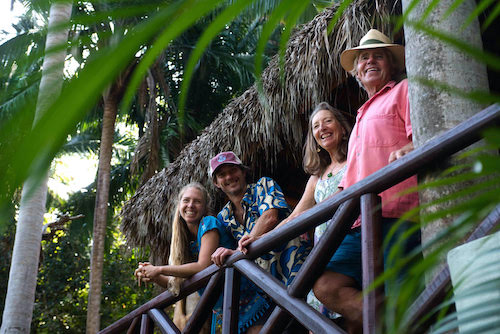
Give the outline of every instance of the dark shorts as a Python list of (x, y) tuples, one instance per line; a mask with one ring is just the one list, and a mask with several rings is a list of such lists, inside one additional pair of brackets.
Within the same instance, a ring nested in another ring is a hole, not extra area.
[[(360, 289), (362, 285), (361, 229), (358, 227), (349, 232), (331, 259), (326, 268), (327, 270), (343, 274), (352, 278), (357, 282)], [(393, 259), (389, 255), (392, 246), (396, 244), (401, 234), (402, 234), (415, 224), (411, 222), (403, 222), (397, 229), (395, 233), (391, 235), (391, 239), (387, 241), (385, 239), (394, 223), (399, 220), (396, 218), (382, 218), (382, 232), (384, 240), (384, 268), (388, 268), (389, 259)], [(405, 240), (403, 247), (403, 253), (396, 256), (401, 256), (409, 254), (414, 248), (420, 246), (420, 232), (419, 230)], [(399, 277), (405, 276), (403, 271)]]

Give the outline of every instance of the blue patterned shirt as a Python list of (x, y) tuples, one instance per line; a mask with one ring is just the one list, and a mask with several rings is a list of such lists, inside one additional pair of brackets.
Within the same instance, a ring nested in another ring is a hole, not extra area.
[[(240, 284), (239, 314), (238, 327), (238, 333), (244, 333), (269, 309), (270, 304), (266, 298), (258, 292), (261, 291), (251, 282), (242, 276)], [(207, 216), (202, 218), (198, 227), (197, 240), (190, 242), (190, 251), (195, 258), (198, 258), (201, 246), (203, 236), (209, 231), (216, 230), (219, 235), (219, 246), (232, 249), (236, 248), (237, 244), (224, 225), (216, 218), (212, 216)], [(222, 295), (213, 308), (215, 321), (212, 325), (211, 333), (214, 334), (216, 333), (215, 327), (222, 324)], [(200, 295), (204, 292), (205, 288), (199, 290)]]
[(291, 211), (284, 197), (282, 190), (276, 182), (270, 178), (266, 177), (261, 177), (256, 184), (247, 185), (247, 189), (243, 197), (241, 202), (244, 212), (244, 225), (240, 224), (235, 218), (231, 202), (228, 202), (216, 217), (221, 221), (229, 228), (235, 239), (239, 240), (242, 236), (250, 233), (254, 227), (257, 220), (266, 210), (274, 208), (278, 209), (278, 219), (281, 220), (287, 217)]
[[(243, 225), (236, 220), (231, 202), (228, 202), (216, 217), (225, 225), (236, 240), (240, 240), (242, 236), (250, 233), (254, 227), (257, 220), (264, 212), (270, 209), (278, 209), (278, 221), (286, 218), (291, 212), (280, 187), (275, 181), (267, 177), (262, 177), (254, 184), (248, 185), (245, 194), (242, 199), (241, 203), (244, 210)], [(286, 244), (280, 245), (272, 251), (255, 260), (257, 264), (287, 285), (289, 285), (300, 268), (310, 250), (310, 244), (297, 238), (294, 238)]]

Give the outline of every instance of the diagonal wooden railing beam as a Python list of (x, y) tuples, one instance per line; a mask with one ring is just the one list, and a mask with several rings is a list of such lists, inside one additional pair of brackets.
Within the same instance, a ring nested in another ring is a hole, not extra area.
[[(405, 322), (408, 324), (407, 328), (412, 328), (414, 333), (422, 333), (428, 328), (433, 319), (436, 314), (436, 308), (445, 298), (451, 287), (450, 269), (446, 266), (435, 277), (409, 308), (408, 315)], [(500, 227), (500, 205), (498, 205), (478, 226), (471, 235), (467, 238), (466, 242), (472, 241), (490, 234)]]
[(140, 318), (139, 317), (135, 317), (137, 318), (134, 318), (129, 327), (127, 330), (127, 334), (134, 334), (139, 332), (138, 328), (139, 328), (138, 326)]
[[(359, 200), (349, 200), (341, 205), (331, 220), (327, 229), (317, 244), (313, 249), (303, 264), (294, 280), (288, 288), (288, 294), (294, 297), (300, 298), (304, 298), (312, 288), (315, 281), (319, 278), (330, 259), (336, 251), (350, 229), (353, 222), (359, 214)], [(268, 320), (261, 330), (262, 333), (281, 333), (285, 328), (290, 318), (288, 314), (277, 306)]]
[[(163, 310), (159, 309), (152, 309), (148, 311), (149, 317), (153, 320), (156, 325), (156, 327), (160, 330), (162, 334), (180, 334), (180, 330), (175, 326), (170, 318), (166, 314)], [(151, 330), (145, 330), (146, 333), (153, 333), (151, 325)], [(143, 317), (144, 320), (144, 314)]]
[(214, 307), (220, 295), (221, 295), (224, 278), (224, 273), (220, 271), (214, 274), (211, 278), (195, 309), (189, 319), (184, 329), (183, 328), (183, 333), (190, 334), (196, 334), (200, 333), (202, 328), (208, 317), (212, 314), (212, 310)]
[(303, 299), (294, 297), (288, 295), (285, 286), (278, 280), (252, 261), (247, 259), (243, 259), (234, 263), (234, 267), (271, 297), (275, 303), (288, 312), (305, 327), (316, 334), (344, 334), (345, 332), (328, 319), (315, 310), (310, 307)]
[(181, 286), (180, 294), (176, 296), (168, 291), (164, 292), (142, 305), (125, 316), (99, 332), (101, 334), (121, 332), (127, 329), (132, 322), (134, 318), (138, 317), (152, 309), (156, 308), (161, 309), (182, 299), (194, 292), (205, 286), (213, 274), (223, 269), (213, 265), (194, 275), (183, 283)]

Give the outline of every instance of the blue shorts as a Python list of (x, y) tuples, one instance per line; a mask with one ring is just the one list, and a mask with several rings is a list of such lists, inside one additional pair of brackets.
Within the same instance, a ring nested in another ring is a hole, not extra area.
[[(343, 274), (352, 278), (357, 282), (361, 289), (362, 283), (361, 227), (350, 230), (336, 252), (330, 260), (325, 270), (327, 270)], [(389, 253), (391, 248), (398, 240), (400, 235), (409, 229), (414, 223), (405, 221), (401, 224), (388, 242), (385, 242), (384, 253), (384, 266), (386, 269)], [(420, 246), (420, 229), (414, 233), (405, 241), (403, 255), (407, 255), (416, 247)], [(396, 218), (382, 218), (382, 233), (384, 241), (394, 223), (399, 219)], [(403, 272), (400, 276), (404, 276)]]

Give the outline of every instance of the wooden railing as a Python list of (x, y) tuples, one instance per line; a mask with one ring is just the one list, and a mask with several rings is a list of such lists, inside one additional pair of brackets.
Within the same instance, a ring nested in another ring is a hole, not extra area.
[[(500, 124), (500, 105), (492, 105), (461, 124), (439, 136), (345, 190), (325, 200), (292, 220), (284, 226), (268, 233), (250, 246), (246, 255), (239, 252), (232, 255), (222, 268), (212, 265), (184, 282), (179, 295), (175, 296), (166, 291), (101, 331), (102, 334), (123, 332), (132, 333), (152, 333), (154, 323), (163, 333), (181, 333), (162, 310), (206, 285), (206, 289), (182, 333), (198, 333), (224, 288), (222, 334), (237, 333), (239, 280), (241, 273), (263, 290), (275, 302), (276, 306), (260, 333), (281, 333), (292, 320), (298, 321), (302, 326), (314, 333), (345, 333), (341, 328), (308, 305), (304, 299), (351, 227), (353, 220), (361, 213), (362, 221), (363, 289), (369, 286), (383, 271), (382, 259), (378, 255), (381, 247), (380, 198), (376, 195), (422, 170), (478, 141), (481, 137), (480, 132), (488, 127)], [(326, 232), (315, 246), (292, 283), (288, 288), (252, 261), (279, 245), (300, 235), (327, 220), (331, 220)], [(431, 309), (442, 301), (450, 284), (449, 271), (445, 268), (427, 287), (411, 307), (407, 321), (417, 333), (432, 324)], [(382, 287), (364, 295), (363, 310), (364, 334), (375, 333), (379, 325), (379, 306), (384, 293)], [(468, 239), (472, 240), (486, 234), (500, 221), (500, 205), (488, 217)]]

